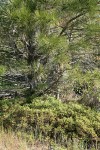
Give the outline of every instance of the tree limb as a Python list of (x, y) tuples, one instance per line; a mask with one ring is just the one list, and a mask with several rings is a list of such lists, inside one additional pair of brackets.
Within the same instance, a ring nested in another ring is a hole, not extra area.
[(64, 26), (61, 32), (60, 31), (60, 36), (64, 33), (67, 28), (69, 24), (78, 18), (84, 15), (84, 12), (81, 13), (76, 16), (72, 18), (66, 23), (65, 28)]

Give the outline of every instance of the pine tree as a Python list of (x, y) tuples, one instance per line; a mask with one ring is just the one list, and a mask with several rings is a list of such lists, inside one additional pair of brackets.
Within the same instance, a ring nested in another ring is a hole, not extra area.
[[(99, 40), (100, 28), (99, 23), (96, 23), (98, 12), (98, 2), (95, 0), (72, 0), (68, 1), (60, 0), (46, 0), (48, 1), (40, 0), (9, 0), (1, 5), (0, 11), (1, 21), (0, 19), (1, 28), (0, 26), (1, 33), (0, 37), (1, 41), (1, 45), (0, 49), (1, 53), (0, 57), (2, 57), (0, 64), (6, 66), (6, 71), (13, 75), (20, 74), (25, 76), (25, 83), (28, 82), (25, 86), (25, 91), (28, 87), (30, 95), (35, 94), (37, 97), (45, 93), (51, 93), (56, 96), (60, 92), (61, 98), (63, 94), (64, 94), (65, 99), (71, 88), (73, 92), (76, 85), (77, 81), (79, 86), (81, 83), (82, 85), (86, 82), (89, 87), (88, 81), (86, 78), (87, 74), (92, 74), (92, 76), (96, 73), (97, 81), (99, 77), (98, 72), (98, 66), (95, 59), (95, 54), (98, 55), (99, 46)], [(96, 86), (95, 80), (93, 87)], [(85, 89), (82, 89), (82, 94)], [(21, 85), (20, 81), (18, 85)], [(83, 88), (80, 85), (79, 88)], [(91, 77), (89, 79), (91, 82)]]

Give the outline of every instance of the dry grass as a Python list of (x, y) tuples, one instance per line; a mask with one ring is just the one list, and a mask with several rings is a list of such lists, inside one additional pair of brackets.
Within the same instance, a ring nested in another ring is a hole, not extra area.
[(17, 137), (17, 135), (16, 137), (14, 133), (10, 133), (9, 131), (9, 133), (5, 133), (2, 131), (0, 135), (0, 150), (29, 150), (28, 146), (25, 140), (23, 140), (20, 138)]
[(35, 142), (35, 144), (33, 140), (30, 145), (26, 140), (21, 138), (22, 137), (19, 137), (13, 133), (11, 132), (6, 133), (3, 131), (1, 131), (0, 134), (0, 150), (48, 150), (48, 146), (46, 143), (45, 145), (40, 143), (41, 142)]
[[(52, 148), (50, 148), (50, 145), (48, 144), (48, 142), (40, 142), (33, 139), (31, 139), (31, 142), (30, 139), (27, 140), (27, 137), (26, 138), (23, 136), (23, 133), (22, 133), (22, 136), (21, 135), (16, 135), (14, 132), (4, 132), (4, 130), (0, 130), (1, 132), (0, 132), (0, 150), (52, 150)], [(53, 146), (53, 150), (86, 150), (82, 147), (79, 146), (79, 142), (78, 141), (74, 141), (73, 145), (71, 144), (71, 142), (67, 143), (68, 144), (68, 147), (67, 148), (65, 148), (59, 145), (52, 145)], [(95, 149), (95, 148), (92, 148), (90, 150), (99, 150), (99, 148), (97, 148)], [(24, 138), (21, 137), (23, 136)], [(87, 149), (87, 148), (86, 148)]]

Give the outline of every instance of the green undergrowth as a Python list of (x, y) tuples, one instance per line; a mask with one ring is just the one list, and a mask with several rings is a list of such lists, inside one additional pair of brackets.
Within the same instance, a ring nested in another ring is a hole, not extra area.
[(97, 139), (100, 135), (100, 112), (92, 109), (81, 104), (79, 104), (75, 102), (63, 103), (60, 101), (52, 97), (48, 97), (44, 96), (46, 97), (42, 97), (34, 99), (33, 100), (31, 104), (27, 104), (27, 103), (23, 105), (23, 99), (1, 100), (0, 103), (0, 126), (3, 126), (6, 130), (10, 129), (15, 131), (16, 132), (21, 131), (21, 132), (30, 134), (33, 138), (41, 140), (44, 139), (54, 141), (55, 143), (59, 143), (59, 142), (65, 145), (68, 139), (73, 139), (73, 138), (86, 140), (87, 139)]

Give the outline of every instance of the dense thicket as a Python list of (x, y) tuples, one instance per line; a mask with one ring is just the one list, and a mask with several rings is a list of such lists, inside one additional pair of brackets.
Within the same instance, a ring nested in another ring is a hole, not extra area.
[(32, 103), (33, 104), (28, 104), (22, 105), (23, 101), (21, 99), (19, 104), (19, 100), (4, 100), (0, 101), (1, 108), (2, 112), (0, 115), (1, 117), (0, 124), (4, 126), (6, 129), (11, 128), (15, 131), (19, 131), (31, 133), (34, 133), (35, 138), (39, 138), (49, 139), (53, 139), (57, 141), (55, 142), (65, 142), (69, 139), (77, 138), (79, 139), (90, 140), (94, 140), (99, 139), (96, 137), (100, 137), (100, 114), (99, 112), (95, 110), (91, 110), (90, 108), (80, 104), (71, 102), (67, 104), (64, 104), (55, 99), (51, 97), (42, 97), (39, 99), (34, 99)]

